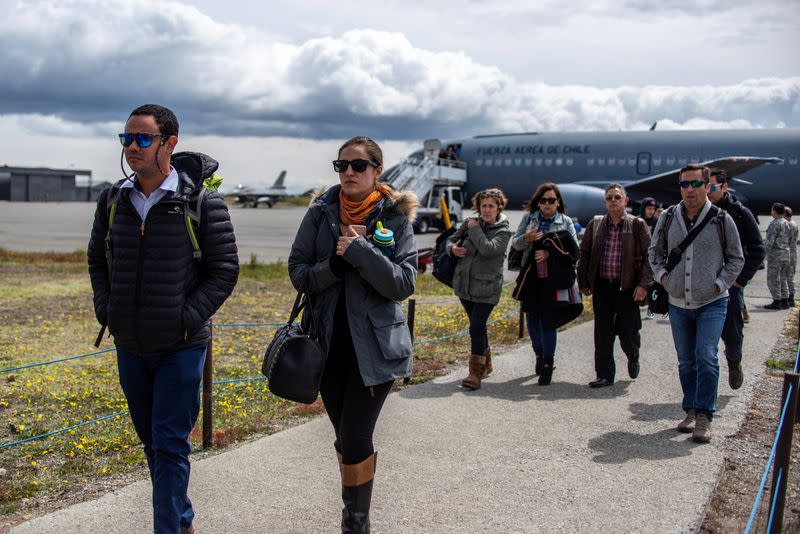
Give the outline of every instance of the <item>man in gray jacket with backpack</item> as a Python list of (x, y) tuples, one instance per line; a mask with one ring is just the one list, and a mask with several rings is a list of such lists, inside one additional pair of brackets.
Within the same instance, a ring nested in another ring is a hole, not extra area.
[(649, 250), (649, 260), (656, 280), (662, 284), (669, 295), (669, 315), (673, 338), (679, 364), (679, 376), (683, 393), (682, 407), (687, 416), (677, 425), (677, 430), (693, 434), (693, 441), (707, 444), (711, 438), (711, 421), (715, 412), (719, 373), (717, 350), (727, 311), (728, 291), (745, 263), (736, 226), (730, 215), (714, 206), (708, 199), (710, 168), (700, 165), (689, 165), (680, 170), (679, 181), (682, 202), (664, 211), (659, 218)]

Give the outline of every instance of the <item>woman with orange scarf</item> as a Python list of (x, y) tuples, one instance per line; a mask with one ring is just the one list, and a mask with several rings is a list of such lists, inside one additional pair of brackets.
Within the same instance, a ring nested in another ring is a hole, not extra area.
[(320, 388), (321, 397), (335, 432), (334, 447), (339, 458), (343, 504), (341, 532), (366, 533), (370, 531), (369, 513), (377, 455), (373, 446), (373, 432), (380, 412), (395, 379), (410, 376), (412, 359), (411, 339), (400, 302), (414, 293), (417, 268), (417, 251), (411, 225), (417, 205), (416, 195), (395, 190), (377, 181), (383, 169), (382, 152), (378, 145), (368, 137), (353, 137), (342, 146), (333, 165), (340, 181), (313, 200), (298, 230), (288, 261), (291, 280), (294, 286), (308, 295), (310, 306), (303, 315), (303, 325), (319, 342), (327, 357)]

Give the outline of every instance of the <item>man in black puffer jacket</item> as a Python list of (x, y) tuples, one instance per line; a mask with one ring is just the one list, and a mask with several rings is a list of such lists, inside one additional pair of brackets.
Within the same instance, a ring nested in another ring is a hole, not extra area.
[[(173, 112), (161, 106), (145, 104), (132, 112), (120, 137), (125, 158), (134, 173), (103, 193), (99, 199), (88, 249), (88, 257), (96, 317), (114, 336), (121, 385), (127, 399), (135, 430), (143, 443), (153, 486), (154, 531), (158, 532), (191, 533), (194, 514), (187, 492), (189, 476), (189, 434), (199, 414), (199, 390), (210, 332), (207, 322), (233, 291), (239, 272), (237, 249), (230, 217), (222, 197), (213, 190), (202, 191), (204, 179), (212, 175), (219, 164), (201, 153), (172, 153), (178, 141), (178, 122)], [(199, 199), (199, 224), (188, 220)]]
[(766, 255), (766, 251), (757, 222), (750, 210), (743, 206), (728, 190), (728, 182), (726, 172), (720, 169), (711, 169), (708, 198), (716, 206), (726, 211), (732, 218), (737, 228), (745, 261), (744, 265), (734, 284), (729, 289), (729, 299), (726, 317), (721, 338), (725, 345), (725, 351), (729, 372), (729, 386), (733, 389), (739, 389), (743, 382), (743, 371), (741, 366), (743, 338), (743, 326), (744, 286), (752, 279)]

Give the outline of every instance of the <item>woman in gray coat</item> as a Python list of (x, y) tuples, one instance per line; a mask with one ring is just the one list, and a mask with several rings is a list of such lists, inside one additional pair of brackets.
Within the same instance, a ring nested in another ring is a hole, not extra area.
[(369, 513), (376, 458), (372, 438), (379, 413), (395, 379), (410, 376), (412, 361), (412, 344), (400, 302), (414, 293), (417, 268), (417, 250), (411, 225), (418, 204), (414, 193), (397, 192), (377, 181), (383, 169), (382, 150), (368, 137), (353, 137), (341, 147), (333, 168), (339, 175), (340, 184), (329, 188), (313, 201), (298, 230), (288, 261), (291, 280), (296, 289), (307, 293), (311, 306), (303, 316), (303, 325), (317, 337), (327, 357), (320, 390), (325, 409), (333, 425), (336, 438), (334, 444), (339, 459), (344, 507), (342, 514), (342, 532), (369, 532)]
[(503, 283), (503, 265), (507, 246), (512, 234), (507, 217), (502, 212), (508, 199), (500, 189), (488, 189), (473, 195), (472, 203), (477, 216), (467, 218), (460, 227), (448, 240), (446, 247), (448, 253), (458, 258), (453, 280), (454, 291), (461, 301), (470, 321), (471, 355), (469, 359), (469, 374), (462, 382), (463, 387), (474, 390), (481, 388), (481, 380), (492, 372), (491, 355), (488, 338), (487, 322), (492, 310), (499, 301)]

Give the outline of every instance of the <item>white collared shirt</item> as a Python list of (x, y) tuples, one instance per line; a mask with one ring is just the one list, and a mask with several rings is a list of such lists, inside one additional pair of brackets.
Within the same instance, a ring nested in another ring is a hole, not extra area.
[[(169, 193), (176, 193), (178, 184), (178, 174), (174, 168), (170, 167), (171, 171), (169, 175), (164, 179), (157, 189), (156, 188), (147, 198), (138, 187), (135, 187), (134, 182), (127, 180), (122, 184), (121, 189), (128, 188), (133, 190), (128, 194), (132, 204), (140, 216), (143, 223), (151, 207), (158, 203), (163, 197)], [(134, 181), (137, 179), (134, 175)]]

